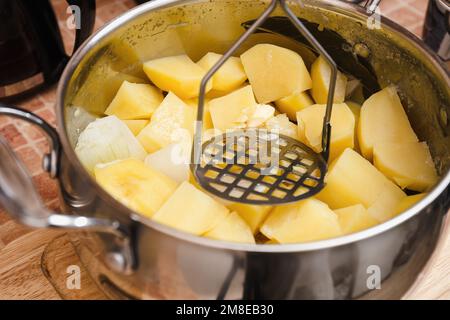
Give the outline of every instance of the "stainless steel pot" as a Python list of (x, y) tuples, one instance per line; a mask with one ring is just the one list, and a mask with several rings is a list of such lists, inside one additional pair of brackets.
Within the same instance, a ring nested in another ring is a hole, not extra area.
[[(117, 79), (123, 79), (124, 74), (141, 77), (140, 62), (151, 58), (186, 52), (195, 60), (207, 51), (224, 51), (243, 30), (242, 24), (257, 17), (268, 3), (254, 0), (236, 1), (230, 0), (194, 1), (156, 0), (137, 7), (112, 21), (86, 41), (70, 60), (58, 86), (57, 114), (58, 132), (30, 112), (0, 104), (0, 113), (21, 118), (40, 126), (48, 135), (52, 145), (51, 152), (44, 157), (44, 167), (59, 183), (65, 214), (51, 212), (43, 207), (25, 171), (5, 143), (0, 142), (0, 200), (10, 214), (23, 223), (35, 227), (54, 227), (78, 230), (76, 238), (80, 245), (80, 254), (95, 280), (121, 290), (124, 295), (139, 298), (220, 298), (341, 299), (379, 297), (400, 298), (413, 282), (431, 254), (439, 237), (441, 225), (449, 206), (450, 129), (447, 115), (450, 111), (450, 79), (436, 57), (413, 35), (389, 20), (381, 19), (381, 29), (368, 29), (367, 20), (376, 18), (374, 11), (336, 0), (306, 1), (302, 8), (293, 7), (297, 14), (317, 27), (345, 40), (346, 45), (336, 51), (348, 52), (377, 78), (379, 85), (396, 84), (414, 128), (421, 140), (428, 142), (442, 178), (426, 197), (413, 207), (391, 220), (364, 231), (334, 239), (308, 243), (281, 245), (253, 245), (222, 242), (194, 236), (166, 227), (133, 212), (116, 201), (97, 185), (81, 165), (73, 150), (77, 135), (87, 122), (74, 116), (74, 104), (92, 112), (102, 113)], [(260, 33), (253, 38), (252, 42), (271, 41), (302, 51), (308, 61), (308, 51), (296, 41), (273, 33)]]

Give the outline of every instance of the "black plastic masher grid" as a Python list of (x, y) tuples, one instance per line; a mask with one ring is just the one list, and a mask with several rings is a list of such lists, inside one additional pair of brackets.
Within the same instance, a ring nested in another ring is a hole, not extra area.
[[(256, 151), (248, 142), (244, 144), (245, 152), (237, 152), (242, 145), (237, 145), (239, 140), (227, 134), (227, 141), (214, 138), (203, 144), (202, 154), (211, 159), (207, 162), (203, 156), (202, 161), (195, 173), (202, 187), (212, 193), (220, 192), (220, 197), (232, 201), (253, 204), (261, 204), (269, 202), (275, 204), (293, 202), (313, 195), (321, 190), (317, 186), (322, 185), (327, 165), (321, 156), (315, 153), (308, 147), (296, 140), (281, 134), (275, 141), (275, 147), (272, 140), (261, 141), (261, 136), (257, 135)], [(268, 166), (259, 162), (247, 161), (250, 163), (240, 164), (237, 158), (245, 154), (245, 160), (249, 160), (251, 149), (257, 154), (262, 146), (270, 150), (274, 147), (279, 149), (278, 162), (279, 166), (276, 174), (267, 175), (260, 172)], [(241, 137), (254, 137), (256, 130), (246, 130), (237, 134)], [(245, 188), (239, 184), (246, 182)], [(265, 189), (260, 192), (257, 187)], [(231, 153), (232, 157), (226, 157)], [(282, 146), (278, 143), (282, 141)], [(258, 176), (253, 176), (254, 172)]]

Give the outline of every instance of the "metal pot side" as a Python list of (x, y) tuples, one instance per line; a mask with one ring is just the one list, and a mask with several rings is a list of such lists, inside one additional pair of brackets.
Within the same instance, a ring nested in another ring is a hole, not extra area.
[[(79, 125), (71, 115), (71, 107), (80, 106), (93, 113), (101, 114), (123, 73), (142, 78), (141, 62), (148, 59), (187, 52), (193, 59), (198, 59), (207, 51), (224, 52), (243, 31), (241, 23), (257, 18), (267, 3), (253, 0), (178, 1), (158, 0), (141, 5), (114, 20), (88, 39), (69, 62), (58, 87), (58, 128), (63, 148), (60, 164), (59, 179), (65, 210), (70, 213), (117, 220), (131, 230), (134, 259), (130, 270), (123, 258), (123, 245), (110, 235), (86, 233), (76, 236), (78, 252), (98, 283), (109, 283), (126, 297), (149, 298), (305, 299), (400, 298), (413, 282), (431, 254), (438, 238), (442, 221), (449, 207), (449, 166), (450, 144), (448, 119), (450, 96), (449, 77), (434, 55), (427, 51), (413, 35), (391, 22), (382, 18), (382, 29), (369, 30), (366, 23), (368, 15), (362, 8), (337, 1), (306, 1), (304, 9), (294, 8), (298, 16), (339, 34), (353, 45), (362, 44), (370, 51), (368, 58), (381, 86), (394, 83), (398, 88), (412, 124), (420, 139), (428, 142), (442, 179), (426, 198), (412, 208), (386, 223), (361, 232), (336, 239), (294, 245), (251, 245), (228, 243), (196, 237), (158, 224), (133, 213), (102, 190), (82, 167), (73, 150)], [(252, 39), (254, 43), (268, 41), (296, 49), (296, 44), (288, 39), (261, 34)]]

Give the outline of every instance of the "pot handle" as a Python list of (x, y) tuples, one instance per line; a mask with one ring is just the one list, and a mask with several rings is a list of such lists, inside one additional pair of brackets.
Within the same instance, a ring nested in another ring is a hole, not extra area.
[(342, 1), (355, 4), (361, 4), (361, 6), (367, 10), (367, 13), (371, 14), (375, 13), (376, 10), (380, 4), (382, 0), (342, 0)]
[[(54, 212), (45, 207), (24, 165), (17, 157), (4, 138), (0, 135), (0, 203), (11, 216), (23, 224), (35, 228), (58, 228), (66, 230), (99, 232), (113, 235), (118, 241), (121, 251), (122, 259), (120, 271), (125, 272), (132, 270), (134, 263), (130, 242), (129, 230), (118, 221), (102, 218), (62, 214)], [(43, 164), (44, 168), (54, 179), (58, 175), (58, 164), (61, 148), (57, 131), (41, 118), (32, 113), (25, 110), (0, 103), (0, 115), (12, 116), (26, 121), (38, 126), (47, 134), (50, 144), (50, 152), (44, 156)]]

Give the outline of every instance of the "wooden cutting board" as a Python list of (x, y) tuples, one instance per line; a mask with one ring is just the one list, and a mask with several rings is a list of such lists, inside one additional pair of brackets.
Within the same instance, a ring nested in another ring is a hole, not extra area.
[[(82, 266), (70, 242), (63, 232), (44, 230), (35, 230), (26, 233), (9, 243), (0, 250), (0, 299), (104, 299), (108, 298), (90, 277), (87, 271), (81, 267), (81, 277), (82, 281), (80, 290), (61, 290), (57, 284), (53, 283), (48, 279), (58, 278), (60, 283), (67, 275), (67, 266), (75, 264)], [(450, 299), (450, 216), (448, 214), (441, 238), (435, 252), (414, 285), (404, 297), (406, 299)], [(58, 250), (47, 250), (50, 242), (51, 246), (59, 248)], [(47, 258), (44, 254), (52, 256)], [(50, 269), (52, 274), (48, 273)]]

